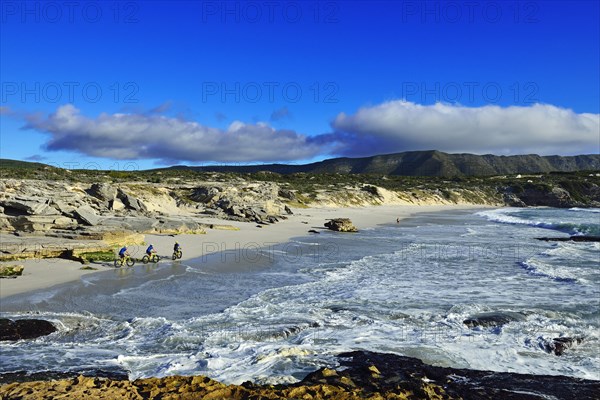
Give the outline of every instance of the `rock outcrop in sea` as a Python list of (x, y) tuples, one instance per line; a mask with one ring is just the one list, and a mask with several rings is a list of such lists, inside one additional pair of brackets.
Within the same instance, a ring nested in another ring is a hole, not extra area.
[(0, 320), (0, 341), (12, 341), (28, 339), (32, 339), (50, 334), (56, 331), (56, 327), (49, 321), (37, 319), (25, 319), (13, 320), (2, 318)]
[(336, 218), (330, 220), (323, 225), (331, 230), (341, 232), (358, 232), (358, 230), (353, 224), (351, 220), (347, 218)]

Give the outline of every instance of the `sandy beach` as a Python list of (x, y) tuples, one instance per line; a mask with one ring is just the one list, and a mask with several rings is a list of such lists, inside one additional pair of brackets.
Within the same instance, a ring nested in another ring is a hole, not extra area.
[[(471, 208), (480, 208), (483, 206), (449, 205), (396, 205), (347, 208), (316, 208), (294, 209), (294, 215), (273, 225), (258, 225), (251, 223), (206, 219), (206, 223), (222, 224), (226, 222), (240, 230), (226, 230), (216, 229), (208, 230), (205, 235), (146, 235), (146, 244), (153, 244), (160, 256), (168, 258), (169, 263), (173, 245), (176, 240), (180, 243), (183, 249), (183, 261), (200, 257), (207, 254), (223, 251), (233, 251), (247, 248), (268, 247), (278, 243), (284, 243), (295, 237), (310, 235), (309, 230), (321, 230), (327, 219), (344, 217), (350, 218), (358, 229), (370, 228), (380, 224), (393, 223), (420, 212), (433, 212)], [(92, 264), (95, 270), (86, 269), (78, 262), (61, 259), (31, 259), (6, 264), (22, 264), (25, 268), (23, 275), (15, 279), (0, 279), (0, 298), (28, 292), (78, 280), (85, 275), (114, 268), (111, 264)], [(131, 245), (130, 254), (135, 257), (141, 257), (147, 245)]]

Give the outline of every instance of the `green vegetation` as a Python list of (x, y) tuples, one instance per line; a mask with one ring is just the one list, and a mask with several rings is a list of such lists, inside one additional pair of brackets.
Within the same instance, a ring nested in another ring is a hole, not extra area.
[(22, 275), (24, 268), (22, 265), (2, 265), (4, 266), (0, 266), (0, 278), (15, 278), (18, 276)]
[(548, 193), (552, 191), (552, 187), (550, 184), (543, 182), (537, 182), (533, 183), (527, 182), (524, 186), (525, 191), (526, 190), (533, 190), (538, 191), (544, 193)]
[(33, 162), (29, 162), (7, 159), (0, 159), (0, 168), (4, 169), (5, 168), (29, 169), (44, 168), (44, 167), (53, 168), (45, 164)]
[(5, 179), (31, 179), (55, 181), (64, 181), (90, 183), (116, 183), (139, 182), (140, 184), (165, 182), (163, 183), (175, 183), (181, 180), (185, 181), (192, 180), (214, 180), (214, 173), (206, 172), (198, 172), (190, 170), (171, 169), (159, 170), (143, 170), (123, 171), (107, 170), (85, 169), (65, 169), (38, 163), (20, 161), (4, 159), (0, 159), (0, 178)]
[(79, 256), (82, 262), (86, 264), (92, 262), (110, 262), (114, 260), (115, 256), (114, 252), (110, 251), (96, 251), (98, 252), (93, 252), (81, 253)]
[[(572, 179), (568, 180), (562, 180), (557, 183), (562, 188), (568, 191), (573, 199), (580, 202), (587, 203), (590, 199), (589, 193), (593, 192), (593, 185), (591, 179), (579, 180), (581, 179)], [(600, 178), (596, 178), (596, 181)]]

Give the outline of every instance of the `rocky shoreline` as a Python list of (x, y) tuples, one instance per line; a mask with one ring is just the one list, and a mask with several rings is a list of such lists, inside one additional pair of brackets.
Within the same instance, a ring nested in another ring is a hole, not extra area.
[[(473, 187), (460, 182), (440, 180), (391, 190), (362, 182), (327, 184), (315, 177), (306, 176), (293, 184), (216, 174), (208, 181), (172, 177), (163, 183), (143, 181), (110, 181), (110, 173), (95, 177), (96, 182), (67, 180), (0, 179), (0, 231), (2, 238), (0, 249), (0, 262), (34, 258), (64, 258), (80, 260), (85, 252), (111, 252), (119, 245), (144, 243), (144, 234), (202, 234), (212, 229), (234, 229), (227, 221), (246, 222), (261, 227), (278, 222), (294, 214), (293, 209), (301, 209), (309, 206), (350, 207), (373, 205), (403, 205), (452, 204), (525, 207), (530, 206), (572, 207), (598, 206), (600, 202), (600, 186), (595, 183), (599, 178), (595, 176), (584, 177), (568, 191), (558, 184), (538, 183), (517, 179), (518, 184), (495, 183), (494, 178), (479, 182)], [(340, 227), (344, 231), (352, 231), (351, 227)], [(382, 177), (381, 184), (388, 182)]]
[(58, 373), (38, 374), (32, 377), (36, 381), (27, 381), (27, 374), (13, 374), (2, 376), (2, 382), (14, 381), (0, 385), (0, 399), (52, 399), (56, 398), (73, 399), (87, 398), (104, 399), (312, 399), (513, 399), (523, 400), (534, 399), (595, 399), (600, 391), (600, 382), (561, 376), (534, 375), (437, 367), (428, 365), (417, 359), (402, 356), (364, 351), (355, 351), (337, 355), (339, 365), (336, 369), (322, 368), (309, 374), (299, 383), (282, 385), (258, 385), (248, 382), (238, 385), (227, 385), (203, 376), (174, 376), (162, 378), (149, 378), (132, 381), (114, 376), (107, 378), (100, 372), (95, 376), (77, 376), (67, 377)]
[[(187, 174), (182, 171), (156, 171), (153, 176), (141, 171), (126, 175), (127, 180), (122, 180), (116, 171), (74, 171), (45, 167), (35, 170), (35, 175), (47, 179), (20, 179), (28, 170), (0, 168), (6, 178), (0, 179), (0, 234), (2, 238), (0, 249), (0, 262), (25, 259), (60, 258), (83, 261), (86, 253), (110, 253), (123, 244), (143, 244), (146, 234), (174, 235), (181, 234), (203, 234), (212, 229), (236, 229), (227, 221), (244, 222), (261, 227), (276, 223), (293, 215), (295, 210), (310, 207), (357, 207), (377, 205), (466, 205), (505, 206), (600, 207), (600, 174), (558, 175), (474, 178), (469, 181), (441, 178), (411, 178), (359, 176), (354, 177), (309, 175), (285, 176), (264, 173), (251, 175), (209, 174)], [(352, 227), (337, 223), (333, 230), (352, 231)], [(572, 237), (574, 241), (597, 241), (597, 238)], [(369, 183), (375, 178), (377, 185)]]
[(262, 224), (276, 223), (293, 212), (280, 198), (278, 187), (270, 183), (229, 185), (210, 184), (189, 186), (183, 184), (166, 187), (147, 183), (116, 184), (106, 183), (82, 183), (62, 181), (9, 180), (0, 180), (0, 231), (2, 235), (2, 245), (0, 249), (0, 261), (10, 261), (33, 258), (63, 258), (81, 260), (84, 253), (113, 252), (117, 245), (144, 243), (144, 234), (202, 234), (211, 229), (237, 229), (227, 224), (227, 220), (251, 222)]

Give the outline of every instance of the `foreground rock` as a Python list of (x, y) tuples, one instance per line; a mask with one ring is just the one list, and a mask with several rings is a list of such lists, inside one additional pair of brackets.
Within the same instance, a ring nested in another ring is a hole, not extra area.
[[(415, 398), (509, 399), (545, 399), (549, 398), (562, 399), (595, 399), (600, 390), (600, 382), (560, 376), (520, 374), (437, 367), (428, 365), (415, 358), (369, 352), (358, 351), (339, 355), (341, 367), (348, 368), (339, 375), (352, 377), (353, 381), (357, 386), (385, 393), (392, 392), (396, 386), (411, 392)], [(375, 368), (379, 373), (374, 372)]]
[(53, 324), (45, 320), (33, 319), (23, 319), (14, 321), (9, 319), (0, 319), (0, 341), (14, 341), (24, 339), (32, 339), (50, 334), (56, 331), (56, 329)]
[(340, 371), (327, 368), (322, 368), (308, 375), (299, 383), (288, 385), (262, 386), (247, 382), (240, 385), (227, 385), (202, 376), (139, 379), (134, 381), (80, 376), (60, 380), (11, 383), (0, 386), (0, 397), (14, 399), (46, 399), (59, 398), (80, 399), (84, 398), (105, 399), (286, 399), (498, 399), (528, 400), (549, 398), (558, 399), (594, 399), (600, 391), (600, 382), (560, 376), (532, 375), (436, 367), (425, 364), (418, 359), (388, 354), (358, 351), (339, 354)]
[(358, 230), (353, 224), (350, 219), (346, 218), (338, 218), (336, 219), (332, 219), (325, 223), (324, 226), (331, 230), (341, 232), (358, 232)]

